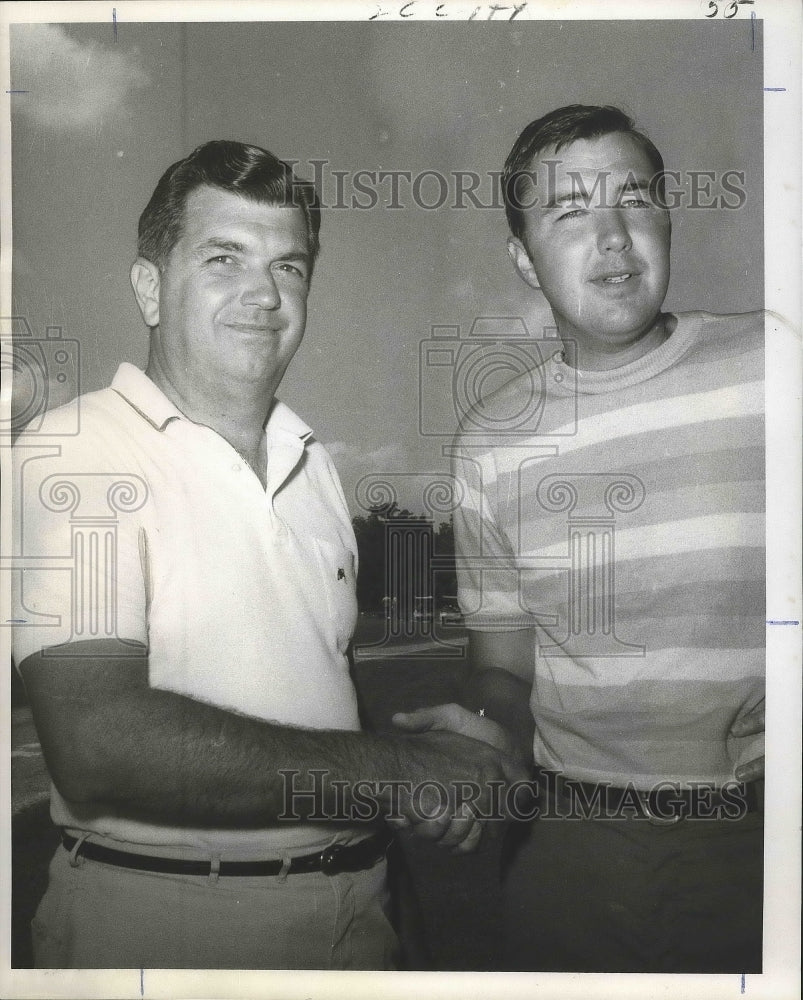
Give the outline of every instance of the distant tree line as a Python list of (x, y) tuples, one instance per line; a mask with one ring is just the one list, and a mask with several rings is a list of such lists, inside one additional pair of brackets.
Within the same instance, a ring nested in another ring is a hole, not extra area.
[(452, 519), (438, 523), (436, 529), (431, 517), (400, 508), (395, 502), (371, 508), (367, 516), (355, 516), (352, 521), (357, 542), (359, 558), (359, 570), (357, 582), (357, 597), (360, 610), (369, 613), (380, 613), (384, 611), (388, 576), (388, 522), (399, 520), (428, 527), (432, 534), (432, 551), (437, 560), (437, 570), (432, 577), (432, 592), (435, 610), (454, 600), (457, 590), (457, 581), (454, 557), (454, 535)]

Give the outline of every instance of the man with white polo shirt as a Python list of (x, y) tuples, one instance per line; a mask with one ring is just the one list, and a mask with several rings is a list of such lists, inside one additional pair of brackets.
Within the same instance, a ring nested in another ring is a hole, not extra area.
[[(402, 787), (388, 804), (388, 783), (504, 780), (518, 773), (499, 751), (469, 737), (441, 733), (379, 737), (362, 733), (346, 655), (355, 622), (356, 546), (342, 490), (330, 458), (305, 423), (274, 396), (304, 333), (307, 297), (319, 243), (320, 207), (313, 188), (267, 151), (235, 142), (207, 142), (165, 172), (139, 222), (138, 258), (130, 272), (137, 303), (151, 334), (147, 371), (123, 363), (110, 386), (52, 412), (16, 445), (17, 526), (30, 559), (18, 577), (15, 598), (15, 658), (25, 682), (52, 782), (51, 812), (63, 839), (51, 863), (49, 886), (32, 925), (37, 967), (135, 968), (393, 968), (398, 944), (386, 917), (384, 813), (392, 812), (416, 833), (460, 852), (476, 845), (480, 825), (471, 812), (434, 814)], [(71, 571), (43, 568), (59, 558)]]
[[(468, 625), (473, 670), (462, 705), (423, 709), (395, 720), (410, 731), (438, 728), (469, 732), (536, 764), (536, 780), (515, 808), (523, 822), (511, 828), (504, 877), (503, 969), (574, 972), (752, 972), (761, 971), (763, 831), (756, 734), (763, 726), (764, 654), (764, 316), (662, 312), (669, 276), (670, 217), (664, 200), (662, 157), (651, 141), (618, 108), (579, 106), (563, 107), (526, 126), (507, 159), (502, 179), (513, 264), (524, 281), (547, 297), (560, 338), (536, 375), (528, 371), (485, 401), (478, 420), (467, 419), (453, 449), (464, 501), (455, 520), (460, 602)], [(510, 415), (532, 414), (539, 389), (538, 424), (518, 431)]]

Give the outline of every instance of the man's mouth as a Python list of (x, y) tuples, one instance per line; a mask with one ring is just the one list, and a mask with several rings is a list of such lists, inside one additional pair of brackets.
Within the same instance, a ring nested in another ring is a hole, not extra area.
[(257, 323), (235, 322), (225, 324), (229, 327), (242, 332), (267, 333), (271, 332), (271, 327), (264, 324)]
[(623, 284), (629, 280), (638, 277), (640, 272), (628, 271), (609, 271), (599, 273), (591, 279), (595, 284), (616, 285)]

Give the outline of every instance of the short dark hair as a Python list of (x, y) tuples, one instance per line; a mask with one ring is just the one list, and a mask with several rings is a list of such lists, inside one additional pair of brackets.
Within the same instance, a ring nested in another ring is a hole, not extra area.
[(643, 148), (656, 174), (660, 176), (658, 191), (662, 195), (664, 164), (661, 154), (647, 135), (636, 129), (633, 119), (614, 106), (591, 106), (575, 104), (559, 108), (528, 124), (518, 137), (506, 159), (501, 179), (502, 192), (508, 224), (514, 236), (522, 238), (524, 230), (524, 216), (521, 201), (515, 190), (522, 177), (528, 176), (534, 156), (553, 146), (556, 152), (564, 146), (582, 139), (591, 139), (613, 133), (629, 134)]
[(319, 253), (320, 203), (313, 184), (296, 177), (291, 166), (260, 147), (229, 140), (214, 140), (197, 147), (191, 154), (170, 166), (161, 177), (139, 220), (137, 250), (139, 255), (162, 268), (183, 231), (185, 203), (190, 192), (201, 186), (211, 186), (272, 205), (300, 208), (304, 216), (311, 267)]

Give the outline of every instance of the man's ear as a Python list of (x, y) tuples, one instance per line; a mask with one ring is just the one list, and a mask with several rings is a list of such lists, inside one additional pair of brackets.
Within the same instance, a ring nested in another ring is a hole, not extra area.
[(508, 238), (507, 245), (508, 252), (511, 259), (516, 270), (523, 280), (531, 287), (535, 289), (540, 289), (540, 285), (528, 252), (520, 239), (512, 236)]
[(147, 326), (151, 328), (157, 326), (159, 322), (159, 297), (161, 273), (156, 265), (147, 259), (139, 257), (131, 267), (130, 278), (135, 297), (143, 318)]

